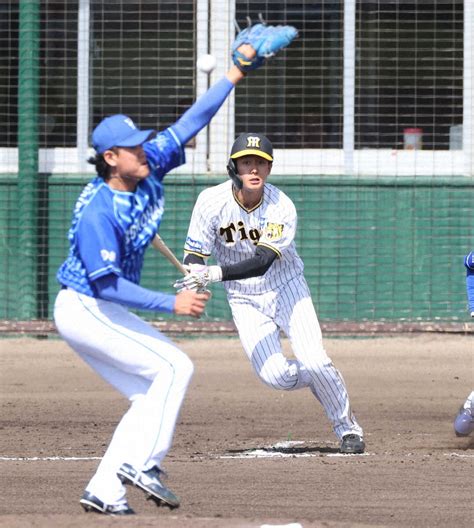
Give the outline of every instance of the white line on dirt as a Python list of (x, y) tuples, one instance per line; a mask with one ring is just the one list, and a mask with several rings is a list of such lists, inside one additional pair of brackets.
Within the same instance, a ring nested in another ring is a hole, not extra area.
[(289, 523), (291, 524), (280, 525), (268, 524), (264, 524), (259, 527), (261, 528), (303, 528), (301, 524), (299, 523)]
[(97, 460), (101, 460), (103, 457), (67, 457), (52, 456), (48, 457), (0, 457), (0, 461), (80, 461)]
[[(330, 453), (286, 453), (275, 451), (268, 451), (264, 449), (257, 449), (233, 454), (226, 454), (217, 457), (221, 459), (238, 459), (261, 458), (290, 458), (313, 457), (350, 457), (375, 456), (375, 453), (352, 454)], [(0, 461), (84, 461), (101, 460), (103, 457), (68, 457), (50, 456), (48, 457), (0, 457)], [(459, 458), (474, 458), (474, 454), (462, 454), (461, 453), (444, 453), (444, 456)]]
[(275, 451), (268, 451), (264, 449), (258, 449), (232, 454), (227, 454), (219, 456), (220, 459), (237, 459), (260, 458), (291, 458), (314, 457), (349, 457), (372, 456), (372, 453), (354, 454), (330, 453), (322, 453), (318, 452), (312, 453), (307, 452), (305, 453), (287, 453)]

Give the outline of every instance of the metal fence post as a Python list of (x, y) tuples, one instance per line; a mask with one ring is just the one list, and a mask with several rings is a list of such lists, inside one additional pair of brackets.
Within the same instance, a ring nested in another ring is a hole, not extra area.
[(18, 248), (18, 317), (22, 319), (31, 319), (37, 317), (37, 256), (38, 250), (36, 236), (38, 184), (38, 151), (39, 147), (38, 128), (39, 86), (39, 54), (40, 40), (39, 36), (40, 16), (40, 0), (21, 0), (19, 16), (19, 71), (18, 94)]

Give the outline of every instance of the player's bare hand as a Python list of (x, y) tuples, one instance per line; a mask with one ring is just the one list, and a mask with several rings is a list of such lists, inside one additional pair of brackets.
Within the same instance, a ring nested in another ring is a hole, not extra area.
[(243, 44), (237, 48), (238, 49), (236, 50), (249, 59), (253, 59), (257, 54), (257, 53), (253, 47), (249, 44)]
[(175, 315), (186, 315), (198, 318), (204, 313), (206, 303), (210, 297), (210, 292), (198, 292), (191, 290), (182, 290), (177, 295), (174, 309)]

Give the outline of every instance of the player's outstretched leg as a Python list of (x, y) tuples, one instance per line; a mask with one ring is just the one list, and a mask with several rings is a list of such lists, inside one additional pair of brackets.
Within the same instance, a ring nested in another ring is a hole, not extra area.
[(304, 371), (309, 379), (308, 386), (315, 397), (322, 405), (333, 427), (335, 433), (340, 440), (340, 452), (344, 454), (362, 454), (365, 450), (365, 443), (363, 439), (363, 431), (352, 412), (346, 386), (342, 375), (335, 367), (323, 347), (321, 330), (315, 309), (305, 280), (301, 277), (292, 281), (281, 293), (278, 313), (284, 315), (286, 310), (291, 312), (282, 320), (282, 326), (290, 339), (293, 351), (300, 364), (300, 372)]
[(167, 488), (163, 482), (165, 475), (163, 471), (156, 466), (146, 471), (139, 472), (133, 468), (130, 464), (124, 463), (120, 468), (117, 474), (121, 481), (125, 484), (133, 485), (143, 490), (149, 499), (154, 500), (158, 506), (162, 505), (167, 506), (171, 509), (178, 508), (180, 504), (180, 500), (172, 491)]
[(460, 409), (455, 419), (454, 424), (455, 435), (461, 437), (470, 435), (474, 430), (474, 390), (469, 396), (462, 407)]

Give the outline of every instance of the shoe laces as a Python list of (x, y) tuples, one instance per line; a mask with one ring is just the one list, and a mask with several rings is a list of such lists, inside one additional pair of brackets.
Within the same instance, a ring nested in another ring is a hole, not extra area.
[(353, 433), (351, 434), (345, 435), (343, 438), (343, 440), (361, 440), (361, 439), (357, 434)]
[(168, 477), (167, 473), (163, 470), (158, 467), (159, 466), (155, 466), (147, 470), (142, 473), (149, 478), (155, 480), (156, 480), (162, 484), (164, 479), (165, 481)]

